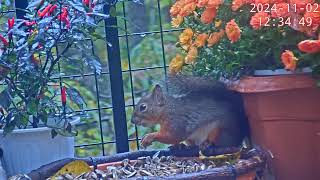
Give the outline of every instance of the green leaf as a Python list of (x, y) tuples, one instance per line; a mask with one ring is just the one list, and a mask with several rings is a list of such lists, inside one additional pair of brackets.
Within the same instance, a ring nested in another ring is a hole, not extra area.
[(84, 61), (88, 64), (90, 68), (96, 72), (98, 74), (100, 74), (102, 69), (99, 57), (92, 54), (90, 55), (92, 56), (86, 55), (86, 58), (85, 56)]
[(40, 22), (39, 20), (38, 26), (39, 24), (39, 28), (46, 28), (48, 25), (49, 27), (49, 25), (53, 19), (53, 17), (47, 17), (43, 18)]
[(34, 0), (30, 2), (29, 1), (29, 5), (28, 3), (27, 9), (33, 9), (39, 6), (40, 4), (41, 6), (41, 2), (44, 0)]
[(28, 115), (24, 115), (20, 114), (15, 118), (16, 126), (19, 128), (23, 128), (27, 126), (29, 121), (27, 120), (29, 120), (29, 116)]
[(116, 9), (113, 5), (112, 7), (110, 7), (109, 13), (111, 17), (116, 17), (117, 15)]
[(45, 125), (47, 123), (48, 115), (48, 113), (44, 110), (40, 113), (39, 118)]
[(1, 100), (0, 102), (0, 106), (2, 106), (2, 108), (7, 109), (10, 105), (11, 104), (10, 95), (8, 89), (3, 90), (0, 94), (0, 98)]
[(92, 32), (94, 33), (91, 33), (92, 39), (98, 40), (96, 39), (103, 40), (104, 40), (104, 37), (96, 32)]
[(73, 102), (81, 109), (83, 109), (86, 105), (86, 104), (83, 98), (78, 90), (74, 88), (70, 87), (68, 88), (67, 89), (67, 93), (71, 100)]
[(70, 1), (68, 1), (72, 7), (81, 12), (86, 13), (86, 12), (82, 4), (78, 2)]
[(36, 100), (30, 100), (32, 101), (28, 102), (27, 107), (27, 112), (35, 116), (36, 116), (38, 109), (38, 104)]
[(105, 14), (101, 13), (97, 13), (93, 12), (91, 13), (87, 13), (88, 15), (92, 15), (101, 17), (105, 18), (105, 19), (110, 17), (110, 15)]

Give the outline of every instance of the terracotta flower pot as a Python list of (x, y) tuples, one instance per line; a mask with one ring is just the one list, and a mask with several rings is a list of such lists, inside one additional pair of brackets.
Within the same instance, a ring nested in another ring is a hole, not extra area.
[(233, 82), (230, 87), (232, 89), (242, 93), (245, 107), (248, 116), (251, 129), (252, 141), (256, 144), (261, 145), (272, 153), (271, 165), (277, 180), (316, 180), (320, 179), (320, 88), (316, 88), (316, 80), (307, 75), (278, 75), (280, 76), (257, 77), (246, 77), (237, 82)]

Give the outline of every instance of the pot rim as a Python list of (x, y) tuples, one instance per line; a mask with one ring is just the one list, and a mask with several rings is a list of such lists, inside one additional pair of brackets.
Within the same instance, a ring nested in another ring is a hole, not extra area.
[(225, 81), (226, 86), (231, 90), (233, 90), (242, 93), (257, 93), (268, 92), (281, 91), (298, 89), (302, 89), (317, 88), (317, 80), (314, 78), (309, 74), (293, 74), (289, 75), (285, 75), (265, 76), (259, 76), (261, 77), (253, 76), (248, 76), (244, 77), (239, 80), (235, 81)]
[[(40, 128), (35, 128), (19, 129), (15, 129), (11, 132), (8, 134), (15, 134), (30, 133), (39, 132), (48, 131), (52, 129), (48, 127), (38, 127)], [(75, 119), (70, 122), (72, 126), (73, 125), (74, 125), (80, 122), (80, 118), (81, 117), (77, 116), (73, 118)], [(3, 131), (5, 130), (0, 129), (0, 134), (3, 134)]]
[(269, 76), (282, 75), (286, 75), (303, 74), (308, 74), (312, 73), (312, 69), (310, 67), (306, 67), (304, 68), (298, 69), (293, 72), (285, 69), (280, 69), (270, 70), (266, 69), (260, 70), (255, 70), (254, 72), (254, 76)]

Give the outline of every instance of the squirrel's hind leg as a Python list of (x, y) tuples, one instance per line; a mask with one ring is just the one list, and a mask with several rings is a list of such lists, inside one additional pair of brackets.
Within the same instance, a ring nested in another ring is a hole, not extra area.
[(206, 154), (204, 155), (209, 155), (211, 151), (215, 146), (218, 140), (219, 136), (221, 132), (221, 128), (215, 128), (211, 130), (208, 135), (207, 139), (199, 145), (199, 147), (202, 153)]
[(209, 144), (216, 144), (218, 140), (219, 136), (221, 132), (221, 128), (215, 128), (211, 130), (208, 135), (206, 142)]

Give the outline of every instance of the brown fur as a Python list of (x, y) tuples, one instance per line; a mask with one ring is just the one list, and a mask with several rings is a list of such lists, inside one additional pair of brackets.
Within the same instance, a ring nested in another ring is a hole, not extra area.
[[(231, 145), (238, 145), (243, 137), (240, 132), (239, 120), (238, 113), (234, 111), (233, 102), (226, 98), (230, 93), (219, 84), (214, 85), (214, 82), (203, 79), (188, 77), (170, 77), (168, 83), (168, 90), (172, 87), (179, 89), (184, 89), (185, 93), (175, 94), (164, 92), (162, 87), (156, 85), (152, 93), (141, 98), (136, 107), (133, 114), (132, 122), (138, 125), (147, 126), (152, 126), (156, 124), (160, 124), (160, 131), (155, 133), (148, 134), (143, 137), (141, 143), (144, 147), (151, 145), (155, 141), (167, 144), (177, 144), (184, 141), (191, 145), (200, 145), (208, 142), (226, 146)], [(188, 84), (186, 88), (183, 84)]]

